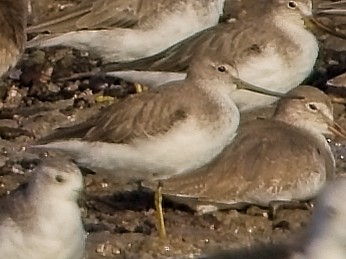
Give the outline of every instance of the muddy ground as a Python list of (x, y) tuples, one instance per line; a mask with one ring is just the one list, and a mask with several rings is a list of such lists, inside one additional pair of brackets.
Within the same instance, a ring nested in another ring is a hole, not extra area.
[[(272, 221), (266, 217), (266, 211), (256, 208), (252, 208), (246, 212), (231, 211), (217, 212), (202, 216), (196, 215), (187, 208), (165, 200), (165, 218), (169, 238), (165, 243), (158, 240), (155, 225), (155, 213), (153, 207), (153, 196), (151, 192), (138, 191), (136, 185), (120, 185), (98, 175), (86, 174), (85, 179), (85, 192), (81, 200), (81, 206), (85, 227), (88, 232), (86, 258), (193, 258), (220, 250), (246, 246), (259, 242), (269, 243), (290, 240), (303, 232), (311, 214), (310, 210), (285, 210), (280, 212), (276, 220)], [(33, 50), (27, 51), (17, 68), (22, 74), (18, 76), (12, 72), (11, 78), (4, 79), (2, 84), (6, 86), (0, 94), (2, 108), (0, 112), (0, 194), (6, 194), (27, 180), (36, 163), (36, 159), (45, 154), (31, 154), (25, 147), (54, 128), (83, 120), (108, 105), (108, 101), (116, 101), (130, 94), (136, 94), (136, 90), (132, 85), (112, 79), (105, 78), (101, 79), (95, 78), (74, 81), (58, 80), (71, 74), (91, 70), (100, 65), (99, 61), (86, 54), (69, 49), (56, 49), (47, 51)], [(321, 35), (323, 49), (315, 76), (309, 81), (329, 92), (341, 94), (337, 100), (342, 101), (345, 93), (343, 89), (335, 91), (325, 86), (326, 80), (346, 71), (346, 55), (344, 51), (345, 41)], [(38, 20), (47, 13), (56, 12), (67, 4), (79, 3), (76, 1), (45, 1), (33, 0), (34, 10), (31, 20)], [(331, 142), (337, 157), (338, 173), (343, 173), (345, 166), (343, 160), (346, 153), (343, 142)], [(335, 111), (336, 120), (346, 128), (345, 106), (337, 103)], [(113, 98), (101, 98), (108, 95)]]

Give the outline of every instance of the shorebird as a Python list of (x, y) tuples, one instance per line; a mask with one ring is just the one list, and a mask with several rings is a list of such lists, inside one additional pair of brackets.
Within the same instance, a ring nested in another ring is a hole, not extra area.
[(27, 185), (21, 186), (7, 196), (0, 198), (0, 258), (23, 259), (82, 259), (85, 245), (85, 233), (82, 223), (80, 210), (77, 204), (78, 195), (83, 186), (83, 182), (81, 173), (78, 167), (70, 162), (61, 161), (45, 161), (35, 169)]
[(162, 51), (182, 40), (202, 30), (217, 24), (223, 12), (224, 0), (101, 0), (96, 1), (85, 1), (80, 5), (64, 14), (34, 26), (28, 27), (28, 33), (47, 31), (52, 33), (47, 35), (40, 35), (27, 43), (27, 48), (38, 47), (66, 46), (81, 50), (93, 52), (105, 62), (125, 62), (153, 55)]
[[(312, 72), (319, 50), (317, 39), (307, 26), (317, 22), (312, 17), (312, 2), (308, 0), (299, 0), (295, 1), (287, 0), (266, 0), (256, 3), (257, 12), (250, 12), (241, 19), (209, 28), (179, 43), (165, 51), (155, 56), (132, 62), (106, 65), (103, 71), (108, 72), (116, 70), (145, 70), (179, 72), (184, 71), (195, 57), (207, 54), (223, 55), (228, 62), (237, 70), (239, 79), (243, 80), (254, 85), (284, 93), (300, 84)], [(271, 104), (277, 98), (241, 91), (234, 93), (233, 98), (241, 111)], [(147, 73), (142, 77), (146, 79), (152, 75)], [(141, 83), (141, 78), (137, 76), (134, 80)], [(164, 81), (175, 79), (170, 73), (170, 78)], [(125, 79), (130, 79), (129, 73)], [(161, 83), (162, 76), (158, 77)], [(183, 76), (178, 75), (178, 80)], [(112, 74), (117, 76), (117, 72)]]
[(0, 53), (1, 57), (0, 60), (0, 76), (6, 73), (10, 68), (15, 66), (18, 61), (23, 53), (26, 41), (26, 32), (25, 32), (27, 20), (27, 11), (28, 7), (27, 0), (20, 0), (16, 1), (10, 0), (0, 0)]
[[(171, 199), (187, 204), (201, 214), (220, 209), (241, 209), (253, 204), (258, 206), (273, 208), (273, 214), (282, 202), (285, 206), (290, 202), (311, 200), (318, 193), (328, 178), (333, 179), (335, 164), (333, 155), (324, 135), (335, 134), (345, 137), (345, 131), (333, 121), (333, 107), (327, 95), (315, 88), (308, 86), (300, 86), (290, 91), (287, 96), (279, 101), (273, 118), (252, 120), (242, 125), (233, 141), (211, 162), (189, 174), (178, 176), (162, 181), (163, 193)], [(298, 96), (302, 99), (293, 99), (289, 96)], [(152, 186), (148, 183), (143, 184), (147, 186)]]
[(63, 151), (72, 157), (79, 165), (100, 173), (106, 174), (119, 181), (139, 181), (147, 179), (162, 180), (176, 175), (183, 174), (198, 168), (212, 160), (234, 138), (239, 122), (239, 112), (231, 97), (233, 92), (239, 87), (252, 91), (258, 91), (267, 92), (263, 89), (258, 89), (254, 86), (240, 83), (233, 84), (237, 79), (233, 77), (234, 71), (230, 65), (215, 58), (209, 58), (205, 57), (192, 64), (185, 80), (172, 83), (162, 88), (131, 97), (109, 106), (94, 117), (77, 125), (65, 128), (61, 128), (41, 140), (33, 148), (40, 148)]
[(313, 212), (312, 219), (307, 229), (307, 233), (304, 241), (294, 242), (290, 242), (290, 244), (260, 245), (253, 247), (248, 247), (244, 249), (239, 249), (208, 256), (201, 258), (208, 259), (241, 259), (245, 258), (250, 259), (323, 259), (327, 258), (338, 259), (346, 258), (346, 232), (343, 227), (346, 223), (346, 206), (344, 200), (346, 196), (346, 181), (345, 177), (338, 177), (338, 179), (328, 184), (319, 195), (317, 202), (315, 211)]

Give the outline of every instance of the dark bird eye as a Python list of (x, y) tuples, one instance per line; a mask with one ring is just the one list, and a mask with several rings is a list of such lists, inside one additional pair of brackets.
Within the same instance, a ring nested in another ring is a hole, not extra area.
[(219, 72), (226, 72), (227, 70), (225, 66), (220, 66), (217, 68)]
[(315, 111), (317, 110), (317, 108), (315, 104), (311, 103), (308, 104), (310, 105), (308, 105), (310, 110)]
[(64, 180), (62, 176), (61, 175), (57, 175), (55, 178), (55, 179), (58, 183), (62, 183)]
[(294, 1), (289, 1), (288, 3), (288, 7), (292, 9), (296, 8), (297, 7), (297, 3)]

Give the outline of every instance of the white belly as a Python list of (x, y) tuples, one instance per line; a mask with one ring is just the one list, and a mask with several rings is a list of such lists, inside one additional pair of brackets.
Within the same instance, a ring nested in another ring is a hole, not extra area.
[(95, 142), (75, 141), (77, 140), (54, 142), (38, 147), (57, 149), (65, 152), (72, 156), (80, 165), (96, 171), (110, 175), (117, 180), (125, 178), (127, 180), (162, 179), (189, 171), (197, 168), (207, 163), (220, 153), (227, 144), (231, 142), (234, 137), (239, 122), (239, 118), (225, 119), (223, 124), (216, 126), (212, 123), (202, 128), (192, 119), (161, 136), (149, 137), (129, 145)]
[[(61, 209), (54, 216), (40, 220), (39, 224), (36, 218), (32, 228), (28, 227), (30, 232), (23, 229), (10, 219), (0, 225), (0, 258), (21, 259), (80, 259), (83, 257), (85, 244), (85, 232), (81, 221), (79, 209), (77, 205), (73, 205), (72, 211), (70, 207), (56, 207)], [(59, 224), (59, 220), (66, 217), (65, 224)]]

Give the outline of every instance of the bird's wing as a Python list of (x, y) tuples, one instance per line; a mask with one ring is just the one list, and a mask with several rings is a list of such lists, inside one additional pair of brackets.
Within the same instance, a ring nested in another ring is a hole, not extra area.
[(96, 0), (98, 1), (90, 0), (85, 0), (79, 5), (62, 12), (36, 24), (28, 27), (27, 32), (32, 33), (48, 32), (51, 33), (61, 33), (85, 29), (102, 29), (116, 27), (126, 28), (133, 26), (138, 23), (138, 19), (139, 19), (137, 10), (140, 0)]
[(233, 64), (241, 60), (248, 55), (248, 52), (254, 52), (255, 55), (260, 53), (262, 51), (257, 47), (266, 45), (261, 42), (266, 38), (258, 39), (253, 37), (254, 31), (262, 30), (263, 35), (267, 33), (266, 29), (254, 27), (249, 18), (249, 22), (240, 23), (236, 22), (219, 24), (213, 27), (204, 30), (176, 44), (164, 51), (153, 56), (130, 62), (108, 64), (103, 67), (103, 71), (130, 70), (141, 70), (164, 71), (180, 72), (186, 70), (194, 56), (199, 55), (219, 55), (221, 54), (228, 63)]
[(188, 112), (185, 107), (176, 105), (172, 106), (170, 98), (174, 98), (174, 96), (168, 97), (164, 92), (157, 91), (153, 92), (148, 92), (143, 94), (130, 97), (123, 101), (112, 105), (101, 111), (94, 117), (86, 121), (71, 127), (59, 128), (50, 135), (37, 142), (42, 144), (54, 141), (78, 138), (88, 141), (100, 141), (114, 143), (129, 143), (136, 139), (143, 139), (164, 133), (170, 130), (173, 126), (182, 121), (188, 116)]
[[(218, 179), (220, 184), (216, 185), (220, 192), (214, 196), (210, 189), (205, 195), (211, 198), (211, 200), (218, 200), (220, 196), (225, 201), (231, 200), (244, 201), (251, 201), (259, 190), (265, 192), (270, 189), (275, 190), (279, 193), (281, 188), (288, 190), (294, 190), (299, 182), (310, 181), (319, 174), (322, 180), (328, 174), (332, 174), (330, 165), (333, 163), (332, 157), (325, 153), (325, 148), (312, 137), (309, 135), (303, 135), (295, 128), (285, 125), (283, 127), (269, 126), (264, 125), (261, 129), (257, 127), (249, 128), (243, 135), (241, 132), (238, 140), (233, 147), (237, 149), (229, 157), (230, 165), (226, 172)], [(235, 193), (222, 182), (227, 182), (227, 177), (234, 177)], [(257, 132), (255, 130), (262, 130)]]

